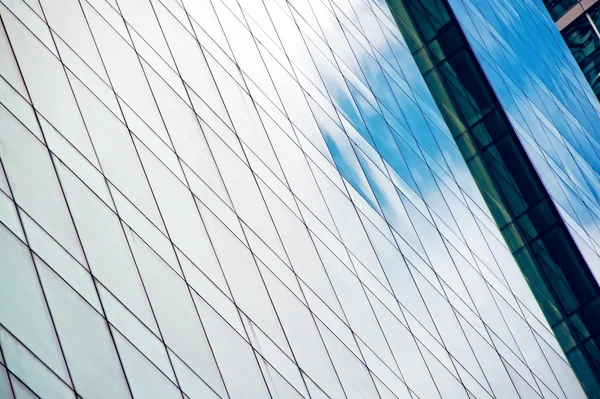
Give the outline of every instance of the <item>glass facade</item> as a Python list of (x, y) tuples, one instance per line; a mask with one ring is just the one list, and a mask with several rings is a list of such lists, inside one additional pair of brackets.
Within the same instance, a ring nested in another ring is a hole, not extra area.
[[(548, 318), (575, 368), (580, 370), (582, 364), (588, 364), (591, 372), (579, 374), (582, 379), (589, 381), (588, 387), (598, 396), (600, 388), (600, 353), (598, 349), (600, 329), (598, 311), (598, 286), (600, 262), (599, 251), (600, 236), (598, 229), (600, 182), (599, 169), (600, 107), (593, 93), (561, 39), (551, 20), (538, 11), (542, 6), (533, 1), (511, 1), (498, 4), (491, 2), (466, 2), (450, 1), (479, 61), (507, 114), (510, 122), (558, 211), (579, 251), (596, 280), (571, 275), (579, 268), (576, 261), (560, 257), (573, 255), (568, 252), (560, 252), (553, 262), (546, 262), (553, 269), (562, 269), (565, 273), (556, 280), (565, 280), (572, 288), (563, 292), (572, 298), (564, 309), (568, 325), (555, 324)], [(561, 246), (553, 237), (547, 236), (553, 244), (546, 246), (546, 251), (551, 252), (549, 248)]]
[(563, 30), (562, 34), (567, 44), (571, 50), (575, 59), (582, 70), (597, 97), (600, 97), (600, 3), (596, 3)]
[(543, 3), (552, 17), (571, 51), (573, 56), (583, 72), (585, 77), (596, 96), (600, 99), (600, 50), (597, 50), (600, 46), (600, 2), (596, 0), (544, 0)]
[[(512, 253), (516, 247), (496, 225), (505, 203), (494, 207), (475, 170), (479, 161), (464, 161), (473, 139), (506, 124), (522, 157), (546, 195), (540, 205), (552, 208), (570, 243), (596, 276), (600, 275), (597, 183), (600, 107), (540, 2), (517, 0), (499, 3), (485, 0), (449, 1), (456, 18), (443, 36), (437, 30), (449, 20), (435, 0), (421, 1), (431, 13), (420, 32), (399, 30), (396, 18), (407, 2), (376, 0), (0, 0), (0, 398), (281, 398), (579, 398), (594, 397), (572, 358), (564, 354), (565, 341), (548, 322), (546, 304), (539, 304)], [(467, 80), (459, 115), (442, 106), (432, 78), (421, 71), (433, 54), (436, 65), (448, 60), (444, 79)], [(412, 51), (421, 34), (433, 45), (426, 53)], [(512, 151), (510, 142), (501, 149), (484, 157), (487, 163)], [(480, 71), (481, 81), (462, 76), (470, 68)], [(526, 219), (538, 228), (546, 217)], [(459, 124), (469, 128), (469, 134), (457, 136)], [(576, 344), (595, 342), (590, 336), (576, 339)]]
[(413, 36), (409, 45), (430, 88), (476, 181), (480, 188), (497, 224), (572, 365), (581, 379), (588, 394), (594, 397), (600, 395), (600, 374), (596, 365), (600, 359), (597, 348), (598, 332), (598, 310), (600, 288), (571, 236), (556, 207), (529, 158), (516, 131), (507, 120), (507, 112), (502, 108), (449, 4), (440, 0), (435, 2), (436, 8), (421, 0), (408, 0), (403, 3), (395, 2), (391, 7), (405, 36)]
[(554, 20), (558, 20), (562, 16), (570, 9), (581, 0), (543, 0), (544, 5), (546, 6), (551, 16)]
[[(487, 77), (528, 155), (557, 206), (561, 215), (597, 280), (600, 278), (600, 259), (598, 255), (600, 236), (598, 229), (600, 210), (599, 204), (600, 192), (600, 105), (551, 21), (538, 11), (538, 3), (531, 1), (518, 1), (506, 2), (500, 5), (485, 1), (476, 1), (477, 6), (456, 2), (454, 9), (469, 41)], [(529, 40), (521, 40), (526, 34)]]

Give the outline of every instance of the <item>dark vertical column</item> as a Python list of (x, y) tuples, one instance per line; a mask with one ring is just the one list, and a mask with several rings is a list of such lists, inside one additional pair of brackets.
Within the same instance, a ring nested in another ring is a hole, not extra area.
[(589, 397), (600, 399), (600, 289), (566, 227), (520, 142), (446, 0), (388, 0), (388, 4), (419, 67), (494, 218), (567, 357)]
[(545, 5), (554, 21), (557, 21), (561, 17), (570, 9), (581, 0), (543, 0), (544, 5)]

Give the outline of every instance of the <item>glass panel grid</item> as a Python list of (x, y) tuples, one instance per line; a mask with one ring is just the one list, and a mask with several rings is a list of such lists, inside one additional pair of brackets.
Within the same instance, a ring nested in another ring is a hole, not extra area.
[[(447, 125), (406, 43), (412, 36), (400, 33), (385, 2), (356, 0), (264, 1), (85, 0), (59, 1), (0, 1), (0, 207), (0, 296), (0, 393), (46, 397), (200, 398), (381, 397), (397, 398), (474, 397), (577, 397), (582, 391), (538, 305), (509, 250), (453, 138), (454, 126)], [(450, 31), (437, 54), (460, 63)], [(464, 100), (474, 114), (486, 113), (477, 97)], [(431, 23), (446, 21), (442, 10), (436, 10)]]

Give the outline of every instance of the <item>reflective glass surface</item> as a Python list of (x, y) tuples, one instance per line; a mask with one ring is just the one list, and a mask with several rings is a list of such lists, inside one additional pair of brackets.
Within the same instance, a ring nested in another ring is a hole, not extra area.
[[(523, 147), (542, 181), (559, 214), (564, 221), (576, 246), (574, 250), (556, 250), (571, 239), (567, 237), (559, 239), (554, 229), (540, 235), (540, 244), (531, 244), (531, 261), (522, 255), (516, 255), (520, 264), (543, 260), (545, 277), (550, 281), (549, 288), (559, 300), (559, 312), (563, 315), (556, 319), (544, 310), (571, 362), (594, 395), (599, 395), (600, 389), (598, 362), (598, 352), (595, 346), (599, 338), (597, 325), (598, 315), (588, 317), (597, 308), (600, 259), (598, 253), (599, 178), (598, 135), (600, 128), (600, 106), (566, 48), (560, 40), (551, 20), (539, 12), (540, 4), (533, 1), (516, 1), (501, 3), (478, 1), (468, 2), (450, 1), (478, 58)], [(577, 252), (581, 254), (595, 277), (584, 276)], [(534, 217), (518, 221), (520, 228), (526, 231), (535, 224)], [(587, 368), (591, 370), (588, 376), (580, 370)], [(590, 327), (580, 328), (589, 322)], [(547, 216), (545, 222), (551, 223)]]
[[(408, 47), (413, 37), (401, 34), (385, 0), (26, 0), (0, 0), (0, 393), (15, 397), (144, 398), (577, 398), (585, 395), (501, 234)], [(586, 94), (579, 116), (593, 118), (592, 93), (579, 85), (580, 93), (558, 80), (546, 90), (566, 102)], [(595, 252), (595, 231), (574, 221), (569, 224)], [(562, 40), (543, 17), (545, 39)], [(598, 136), (595, 120), (588, 120), (589, 137)], [(551, 57), (532, 53), (529, 62)], [(484, 110), (471, 106), (473, 119)]]
[(581, 1), (579, 0), (543, 0), (544, 5), (546, 6), (553, 20), (557, 21), (561, 17), (575, 5)]
[[(599, 299), (600, 288), (588, 267), (526, 153), (475, 56), (449, 4), (445, 1), (406, 0), (390, 2), (390, 7), (402, 32), (407, 36), (415, 36), (409, 45), (423, 75), (452, 132), (454, 138), (475, 179), (494, 218), (566, 354), (589, 395), (600, 396), (600, 375), (595, 365), (597, 357), (595, 351), (588, 352), (585, 341), (597, 341), (596, 327), (598, 315), (585, 310)], [(585, 331), (584, 335), (571, 333), (577, 330)]]
[[(600, 259), (599, 255), (600, 231), (598, 227), (600, 211), (600, 146), (600, 105), (550, 19), (539, 11), (540, 4), (534, 1), (511, 1), (500, 4), (490, 1), (479, 0), (471, 2), (450, 1), (485, 72), (530, 158), (554, 201), (597, 280), (600, 275)], [(525, 34), (529, 40), (521, 40)]]
[(600, 97), (600, 34), (599, 30), (600, 26), (600, 3), (596, 3), (561, 32), (576, 61), (577, 61), (597, 97)]

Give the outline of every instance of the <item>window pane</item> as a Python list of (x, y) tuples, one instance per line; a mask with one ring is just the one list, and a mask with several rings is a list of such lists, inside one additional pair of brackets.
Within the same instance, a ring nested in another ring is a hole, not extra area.
[(0, 267), (0, 323), (8, 330), (15, 335), (43, 361), (47, 364), (64, 380), (68, 380), (68, 376), (55, 333), (29, 251), (26, 246), (7, 230), (4, 226), (0, 225), (0, 254), (2, 254), (2, 267)]
[(77, 240), (64, 198), (46, 148), (22, 125), (3, 107), (0, 107), (0, 123), (3, 127), (0, 133), (0, 156), (15, 198), (18, 204), (74, 256), (81, 262), (84, 262), (83, 255)]
[(257, 362), (251, 347), (204, 301), (201, 299), (196, 301), (199, 313), (202, 319), (217, 360), (220, 370), (223, 375), (228, 392), (231, 398), (245, 397), (258, 398), (269, 398), (269, 393), (266, 387)]
[(34, 356), (29, 350), (22, 345), (9, 333), (4, 329), (0, 327), (0, 345), (4, 354), (6, 364), (10, 371), (29, 386), (32, 390), (42, 397), (52, 399), (73, 398), (74, 394), (64, 382), (62, 381), (37, 359)]
[(146, 297), (120, 222), (115, 214), (102, 202), (68, 170), (65, 168), (61, 170), (60, 176), (70, 208), (92, 272), (96, 278), (110, 290), (146, 324), (150, 329), (156, 329), (154, 320), (151, 315)]
[(85, 302), (52, 271), (48, 268), (41, 268), (40, 273), (53, 316), (67, 361), (76, 387), (83, 397), (93, 399), (113, 398), (118, 399), (130, 398), (129, 390), (112, 340), (109, 334), (107, 323), (94, 309)]
[(160, 328), (166, 344), (196, 373), (210, 385), (217, 392), (222, 395), (224, 394), (223, 384), (201, 322), (195, 308), (188, 288), (183, 280), (159, 258), (151, 250), (145, 243), (139, 241), (134, 244), (133, 250), (140, 269), (141, 274)]

